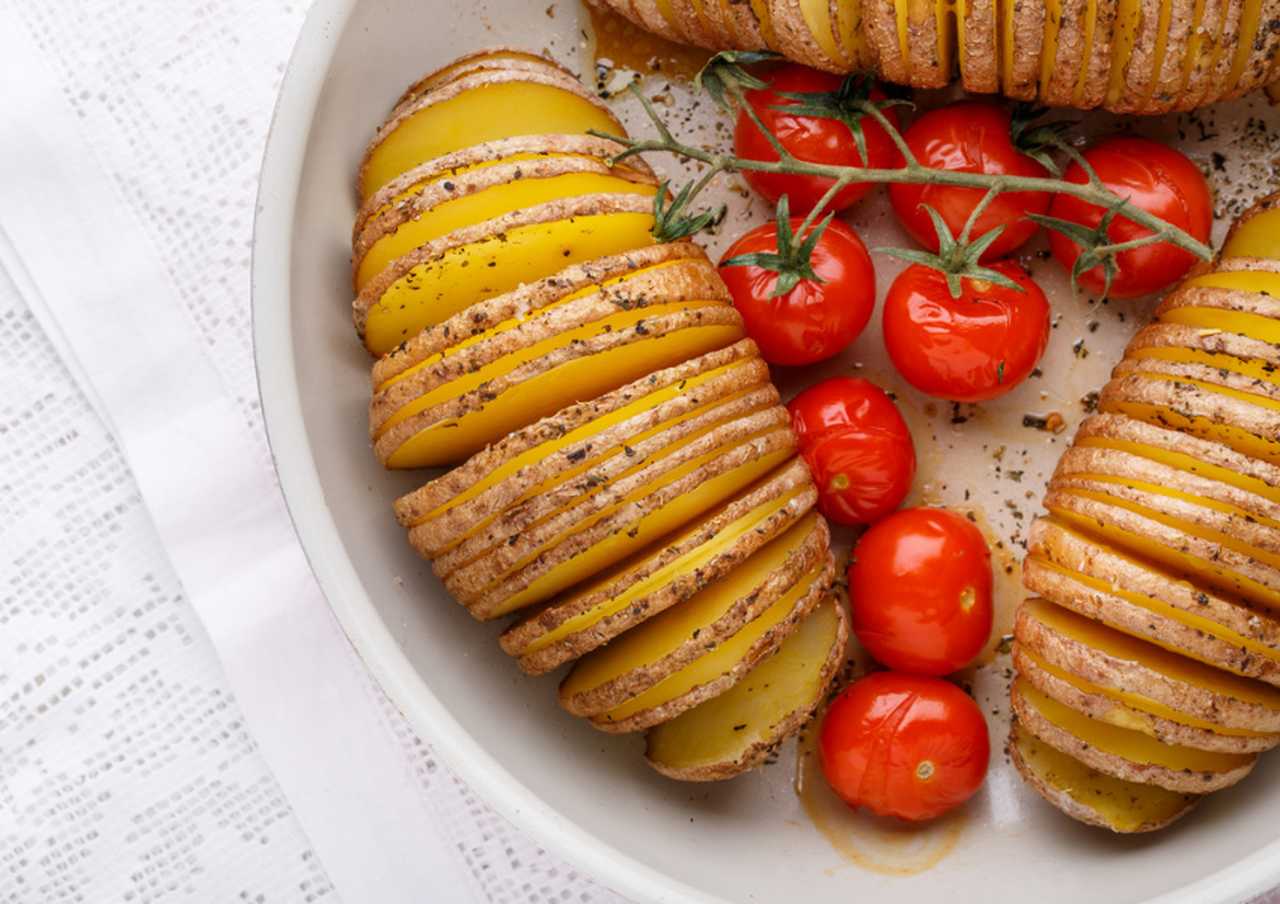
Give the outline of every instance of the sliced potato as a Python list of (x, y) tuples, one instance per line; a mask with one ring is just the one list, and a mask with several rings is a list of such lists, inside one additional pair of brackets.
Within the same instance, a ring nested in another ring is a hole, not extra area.
[(609, 5), (615, 10), (650, 31), (667, 40), (679, 43), (689, 43), (689, 39), (682, 33), (670, 11), (671, 0), (609, 0)]
[[(1238, 219), (1229, 231), (1221, 252), (1222, 258), (1226, 261), (1235, 258), (1256, 258), (1280, 260), (1280, 196), (1273, 195), (1258, 202)], [(1280, 68), (1275, 68), (1275, 74), (1280, 76)], [(1280, 62), (1280, 54), (1275, 59)]]
[(957, 34), (957, 49), (961, 79), (965, 90), (974, 93), (997, 93), (1000, 89), (1000, 65), (998, 9), (998, 0), (955, 0), (955, 15)]
[(585, 133), (593, 129), (612, 134), (624, 134), (621, 125), (603, 102), (585, 89), (577, 79), (562, 73), (510, 69), (475, 73), (455, 79), (401, 106), (378, 130), (368, 148), (358, 174), (359, 197), (364, 200), (397, 176), (428, 160), (478, 144), (519, 135), (538, 134)]
[(1099, 771), (1126, 781), (1152, 785), (1179, 793), (1202, 794), (1234, 785), (1248, 775), (1256, 761), (1256, 755), (1218, 752), (1165, 744), (1142, 732), (1093, 719), (1045, 695), (1020, 676), (1011, 687), (1013, 709), (1020, 725), (1046, 744)]
[(1173, 792), (1151, 786), (1122, 780), (1098, 771), (1044, 743), (1015, 723), (1012, 729), (1008, 751), (1015, 766), (1026, 781), (1052, 805), (1074, 819), (1087, 824), (1125, 834), (1155, 831), (1168, 826), (1189, 812), (1199, 800), (1198, 796)]
[(1002, 90), (1005, 97), (1029, 101), (1036, 99), (1041, 70), (1041, 60), (1045, 30), (1046, 9), (1043, 3), (1035, 0), (997, 0), (1000, 17), (1002, 48)]
[(1280, 411), (1280, 389), (1263, 362), (1250, 367), (1250, 362), (1237, 359), (1233, 361), (1229, 355), (1219, 352), (1216, 363), (1208, 364), (1201, 360), (1179, 360), (1172, 354), (1126, 356), (1113, 370), (1114, 378), (1121, 379), (1131, 374), (1185, 382), (1215, 392), (1225, 392), (1246, 403)]
[(541, 674), (595, 649), (639, 623), (691, 597), (708, 582), (718, 580), (814, 507), (817, 495), (806, 465), (795, 459), (785, 467), (643, 557), (604, 574), (585, 587), (566, 596), (506, 631), (499, 640), (507, 653), (518, 658), (522, 669), (532, 674)]
[(1083, 68), (1073, 96), (1072, 106), (1082, 109), (1092, 109), (1102, 106), (1106, 100), (1111, 69), (1112, 49), (1117, 39), (1116, 25), (1119, 15), (1119, 0), (1089, 0), (1083, 27), (1085, 36)]
[(828, 553), (822, 562), (797, 582), (764, 612), (718, 646), (618, 706), (592, 717), (591, 724), (604, 731), (618, 733), (644, 730), (668, 721), (728, 691), (748, 676), (754, 668), (776, 653), (784, 642), (819, 604), (829, 598), (835, 575), (834, 561)]
[(1247, 336), (1227, 331), (1205, 330), (1174, 323), (1153, 323), (1136, 334), (1126, 350), (1127, 358), (1160, 360), (1178, 364), (1194, 364), (1213, 369), (1223, 369), (1251, 379), (1280, 385), (1280, 349)]
[(560, 704), (577, 716), (595, 716), (614, 708), (666, 678), (725, 641), (764, 612), (803, 577), (827, 554), (829, 535), (822, 517), (813, 512), (717, 581), (706, 584), (698, 593), (579, 660), (560, 686)]
[(781, 51), (788, 58), (814, 68), (835, 72), (848, 71), (836, 39), (836, 31), (829, 0), (769, 0), (774, 31)]
[(428, 91), (466, 75), (487, 70), (501, 70), (525, 64), (564, 75), (573, 76), (568, 70), (549, 58), (512, 47), (499, 46), (482, 49), (462, 56), (420, 78), (405, 90), (395, 104), (396, 109), (417, 99)]
[(1192, 16), (1191, 30), (1187, 44), (1182, 76), (1175, 109), (1182, 111), (1193, 109), (1201, 104), (1212, 83), (1212, 62), (1224, 11), (1230, 0), (1196, 0)]
[(1143, 114), (1165, 113), (1177, 107), (1182, 86), (1185, 61), (1191, 36), (1191, 23), (1194, 17), (1197, 0), (1161, 0), (1159, 31), (1153, 57), (1152, 73), (1146, 87), (1146, 95), (1142, 102)]
[(565, 266), (652, 245), (653, 203), (650, 197), (622, 194), (596, 194), (545, 203), (460, 230), (426, 244), (395, 260), (364, 286), (352, 305), (356, 330), (372, 354), (384, 355), (428, 326), (442, 322), (474, 304), (552, 275)]
[(1068, 106), (1072, 103), (1086, 58), (1087, 35), (1085, 29), (1089, 11), (1089, 0), (1045, 0), (1045, 23), (1039, 87), (1039, 102), (1052, 106)]
[(899, 84), (911, 84), (912, 76), (907, 34), (907, 0), (866, 0), (862, 4), (862, 20), (868, 46), (873, 57), (877, 60), (880, 77)]
[(845, 608), (839, 600), (831, 596), (813, 611), (772, 657), (760, 664), (733, 688), (650, 730), (646, 736), (646, 759), (658, 771), (671, 778), (687, 781), (707, 781), (731, 778), (759, 765), (779, 743), (803, 727), (823, 700), (845, 657), (849, 628)]

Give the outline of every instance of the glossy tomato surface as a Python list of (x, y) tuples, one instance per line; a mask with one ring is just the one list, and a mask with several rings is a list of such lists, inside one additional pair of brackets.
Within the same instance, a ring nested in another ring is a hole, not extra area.
[[(1141, 208), (1180, 228), (1204, 243), (1208, 240), (1213, 220), (1213, 204), (1208, 184), (1199, 169), (1183, 154), (1159, 142), (1133, 137), (1118, 137), (1105, 140), (1086, 150), (1083, 155), (1107, 188)], [(1196, 261), (1195, 256), (1165, 241), (1120, 252), (1117, 257), (1118, 271), (1111, 283), (1109, 296), (1120, 299), (1138, 297), (1164, 289), (1180, 279)], [(1100, 226), (1104, 209), (1067, 195), (1056, 195), (1049, 215), (1093, 228)], [(1081, 252), (1080, 246), (1059, 232), (1049, 232), (1052, 255), (1070, 272)], [(1106, 233), (1110, 243), (1121, 243), (1150, 235), (1152, 231), (1120, 216), (1110, 223)], [(1082, 273), (1079, 284), (1090, 293), (1101, 295), (1106, 284), (1101, 266)], [(1074, 162), (1063, 176), (1068, 182), (1087, 183), (1086, 172)]]
[(821, 729), (820, 753), (823, 772), (833, 790), (850, 806), (866, 808), (879, 815), (919, 821), (936, 818), (964, 803), (981, 788), (988, 766), (990, 747), (987, 725), (976, 703), (959, 688), (941, 679), (879, 671), (856, 682), (839, 695), (826, 712)]
[[(773, 297), (779, 274), (774, 270), (758, 265), (721, 266), (720, 272), (745, 323), (746, 329), (769, 363), (779, 365), (802, 365), (824, 360), (842, 351), (864, 330), (875, 305), (875, 272), (870, 256), (858, 235), (841, 221), (832, 221), (821, 234), (809, 261), (817, 280), (805, 278), (784, 294)], [(777, 253), (777, 223), (768, 222), (746, 233), (729, 248), (722, 260), (758, 253)], [(801, 218), (796, 217), (789, 221), (798, 243)]]
[[(866, 144), (867, 161), (863, 161), (848, 125), (840, 120), (796, 113), (786, 110), (803, 102), (783, 94), (808, 94), (833, 97), (845, 86), (846, 77), (823, 72), (795, 64), (783, 64), (761, 75), (769, 87), (746, 92), (746, 99), (766, 127), (794, 157), (807, 162), (890, 169), (901, 165), (901, 158), (891, 138), (875, 120), (864, 115), (859, 118)], [(832, 180), (808, 175), (759, 173), (747, 170), (743, 174), (750, 186), (773, 203), (786, 193), (793, 211), (804, 214), (813, 208), (832, 184)], [(739, 112), (734, 133), (735, 154), (742, 158), (765, 161), (779, 160), (777, 152), (746, 111)], [(842, 188), (829, 209), (840, 210), (850, 206), (871, 191), (871, 184), (855, 183)], [(883, 101), (884, 95), (876, 88), (863, 84), (857, 86), (871, 101)], [(884, 115), (897, 127), (897, 121), (893, 108), (887, 108)]]
[(797, 395), (788, 405), (801, 453), (810, 468), (819, 491), (819, 508), (826, 517), (838, 524), (853, 525), (870, 523), (896, 509), (906, 497), (915, 474), (916, 458), (910, 431), (893, 401), (876, 385), (863, 378), (836, 377), (821, 382)]
[(983, 534), (967, 517), (946, 508), (919, 507), (901, 510), (872, 525), (857, 542), (847, 576), (855, 636), (873, 658), (890, 668), (923, 675), (945, 676), (971, 663), (990, 639), (993, 621), (993, 580), (989, 550)]
[(893, 281), (886, 297), (881, 319), (886, 348), (897, 370), (917, 389), (932, 396), (959, 402), (980, 402), (1004, 395), (1026, 379), (1044, 354), (1051, 329), (1050, 306), (1044, 293), (1020, 265), (1010, 261), (999, 261), (990, 267), (1020, 285), (1021, 291), (982, 280), (962, 279), (960, 298), (954, 298), (943, 273), (918, 263), (907, 268)]
[[(929, 168), (951, 171), (1046, 178), (1050, 175), (1043, 165), (1020, 150), (1013, 142), (1011, 113), (1006, 106), (984, 101), (968, 101), (951, 104), (925, 113), (908, 128), (903, 136), (918, 161)], [(940, 248), (937, 233), (923, 205), (936, 209), (956, 238), (960, 235), (972, 211), (986, 193), (985, 189), (942, 185), (896, 184), (889, 186), (892, 205), (900, 224), (923, 246), (935, 252)], [(1026, 215), (1047, 213), (1051, 200), (1048, 192), (1007, 192), (996, 197), (978, 218), (969, 236), (972, 240), (1003, 224), (1004, 230), (982, 256), (983, 262), (1006, 256), (1030, 239), (1040, 227)]]

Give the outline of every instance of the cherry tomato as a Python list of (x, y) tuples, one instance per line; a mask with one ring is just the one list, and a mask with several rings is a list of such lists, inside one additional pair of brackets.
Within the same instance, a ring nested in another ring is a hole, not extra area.
[[(868, 159), (864, 165), (849, 126), (837, 119), (793, 113), (773, 108), (799, 105), (801, 101), (780, 95), (786, 92), (825, 95), (831, 103), (846, 81), (845, 77), (815, 70), (795, 64), (784, 64), (764, 74), (769, 88), (748, 91), (744, 98), (767, 128), (796, 159), (823, 164), (895, 168), (901, 165), (901, 156), (886, 131), (872, 118), (862, 115), (859, 120), (865, 140)], [(806, 213), (814, 207), (833, 183), (830, 179), (804, 175), (760, 173), (747, 170), (743, 174), (751, 187), (773, 203), (786, 193), (795, 212)], [(746, 160), (777, 161), (777, 152), (746, 111), (739, 111), (734, 134), (735, 153)], [(872, 184), (854, 183), (841, 189), (828, 209), (841, 210), (850, 206), (870, 191)], [(866, 94), (871, 101), (884, 100), (884, 94), (872, 87)], [(897, 120), (893, 108), (886, 108), (884, 114), (897, 128)]]
[[(1014, 143), (1010, 111), (1005, 107), (989, 102), (969, 101), (950, 104), (924, 114), (905, 131), (904, 138), (919, 162), (926, 167), (950, 171), (1045, 178), (1050, 175), (1043, 165), (1023, 152)], [(890, 186), (890, 199), (898, 220), (917, 242), (936, 253), (939, 247), (938, 234), (922, 204), (935, 209), (958, 238), (975, 206), (986, 193), (984, 189), (942, 185), (894, 184)], [(975, 239), (1001, 224), (1006, 228), (981, 257), (984, 262), (1006, 256), (1027, 241), (1039, 227), (1026, 213), (1046, 214), (1051, 200), (1048, 192), (1007, 192), (996, 197), (977, 219), (969, 237)]]
[(879, 671), (856, 682), (839, 695), (826, 712), (821, 730), (820, 755), (825, 777), (835, 792), (850, 806), (867, 808), (877, 814), (915, 821), (931, 820), (966, 802), (981, 787), (988, 767), (990, 748), (987, 725), (976, 703), (957, 687), (941, 679)]
[[(1088, 148), (1083, 155), (1107, 188), (1144, 210), (1178, 227), (1202, 242), (1208, 242), (1214, 209), (1208, 184), (1199, 169), (1183, 154), (1163, 144), (1142, 138), (1114, 137)], [(1110, 284), (1109, 295), (1119, 299), (1138, 297), (1158, 291), (1179, 280), (1196, 261), (1195, 256), (1165, 241), (1120, 252), (1116, 259), (1118, 270)], [(1067, 195), (1056, 195), (1049, 214), (1094, 229), (1100, 224), (1104, 209)], [(1081, 252), (1080, 245), (1058, 232), (1050, 231), (1050, 244), (1053, 255), (1070, 272)], [(1115, 218), (1106, 230), (1110, 243), (1125, 242), (1152, 234), (1150, 230), (1122, 217)], [(1088, 291), (1099, 296), (1106, 286), (1101, 266), (1082, 273), (1079, 283)], [(1063, 176), (1069, 182), (1083, 183), (1088, 180), (1084, 169), (1074, 162)]]
[[(809, 261), (820, 282), (803, 277), (788, 292), (772, 298), (780, 273), (761, 265), (721, 266), (720, 272), (745, 323), (746, 329), (768, 362), (778, 365), (803, 365), (826, 359), (840, 352), (863, 331), (875, 306), (875, 272), (870, 256), (858, 235), (840, 221), (831, 221), (820, 236)], [(778, 252), (776, 223), (770, 222), (757, 227), (740, 238), (727, 250), (724, 261), (740, 255)], [(805, 237), (798, 235), (801, 218), (790, 218), (796, 245)]]
[(942, 676), (966, 666), (980, 653), (990, 637), (993, 622), (991, 561), (987, 543), (978, 528), (964, 516), (943, 508), (920, 507), (901, 510), (874, 524), (858, 540), (847, 575), (855, 636), (873, 658), (890, 668), (921, 675)]
[(796, 396), (788, 405), (801, 453), (810, 468), (819, 491), (819, 509), (831, 521), (846, 525), (867, 524), (898, 508), (909, 491), (916, 467), (914, 447), (908, 427), (891, 399), (878, 386), (862, 378), (836, 377), (821, 382)]
[(1020, 291), (979, 279), (962, 279), (960, 298), (953, 298), (943, 273), (918, 263), (907, 268), (892, 282), (881, 313), (885, 345), (896, 368), (914, 387), (927, 394), (954, 401), (979, 402), (1008, 393), (1031, 373), (1045, 351), (1051, 326), (1049, 304), (1042, 290), (1018, 264), (1003, 260), (990, 266), (1022, 287)]

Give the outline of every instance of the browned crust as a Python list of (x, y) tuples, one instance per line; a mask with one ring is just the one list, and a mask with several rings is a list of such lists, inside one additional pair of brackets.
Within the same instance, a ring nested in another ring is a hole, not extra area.
[[(397, 449), (415, 435), (438, 424), (455, 420), (480, 411), (507, 391), (536, 376), (551, 372), (557, 367), (575, 360), (656, 339), (679, 330), (712, 326), (741, 326), (741, 321), (734, 307), (724, 303), (713, 303), (703, 306), (645, 318), (631, 328), (600, 333), (590, 341), (573, 342), (555, 349), (462, 393), (395, 423), (378, 435), (373, 444), (375, 455), (386, 466)], [(574, 400), (570, 395), (566, 401), (571, 405)], [(496, 442), (501, 436), (495, 436), (491, 441)]]
[(1133, 375), (1159, 375), (1221, 387), (1256, 397), (1258, 401), (1240, 400), (1242, 404), (1259, 405), (1268, 400), (1280, 400), (1280, 384), (1227, 369), (1196, 363), (1173, 362), (1161, 359), (1149, 358), (1127, 358), (1118, 363), (1113, 372), (1114, 378), (1121, 379)]
[(1112, 410), (1115, 404), (1129, 402), (1154, 406), (1182, 414), (1206, 419), (1215, 423), (1237, 427), (1262, 439), (1275, 442), (1280, 439), (1280, 413), (1270, 409), (1183, 381), (1152, 379), (1140, 373), (1129, 373), (1108, 382), (1099, 395), (1099, 408), (1104, 411)]
[(725, 11), (721, 5), (720, 0), (701, 0), (701, 10), (699, 21), (703, 31), (707, 36), (710, 42), (710, 49), (720, 50), (725, 49), (734, 49), (736, 45), (736, 36)]
[[(509, 435), (438, 478), (397, 500), (394, 505), (395, 516), (402, 526), (411, 527), (504, 462), (532, 448), (555, 439), (644, 396), (716, 368), (738, 362), (740, 366), (730, 372), (742, 374), (743, 385), (754, 385), (761, 371), (767, 372), (752, 341), (745, 339), (733, 345), (655, 372), (596, 399), (571, 406)], [(572, 449), (565, 452), (571, 459), (586, 456)], [(517, 480), (522, 479), (523, 471), (511, 476)]]
[(607, 162), (598, 158), (578, 156), (549, 156), (497, 164), (461, 173), (452, 178), (423, 184), (420, 190), (369, 220), (354, 242), (351, 261), (354, 286), (358, 271), (367, 253), (378, 241), (393, 234), (408, 222), (414, 221), (441, 204), (494, 188), (521, 181), (552, 178), (561, 175), (584, 174), (611, 176), (641, 185), (657, 186), (656, 179), (651, 175), (628, 169), (610, 167)]
[(909, 61), (904, 57), (899, 43), (895, 0), (863, 0), (863, 15), (862, 24), (866, 41), (879, 63), (879, 75), (886, 80), (901, 84), (910, 84), (912, 76)]
[(607, 0), (609, 6), (645, 29), (667, 40), (679, 43), (687, 43), (685, 36), (680, 32), (676, 24), (667, 20), (654, 0)]
[(1028, 101), (1036, 99), (1041, 72), (1041, 61), (1045, 24), (1045, 6), (1037, 0), (1007, 0), (1012, 4), (1014, 49), (1012, 70), (1004, 81), (1004, 93), (1006, 97)]
[(1160, 32), (1160, 13), (1162, 4), (1167, 0), (1141, 0), (1139, 7), (1139, 16), (1132, 49), (1128, 59), (1124, 66), (1122, 85), (1118, 98), (1107, 104), (1108, 111), (1120, 113), (1133, 113), (1144, 112), (1148, 96), (1152, 89), (1156, 66), (1155, 52)]
[(651, 198), (639, 195), (591, 194), (533, 206), (454, 232), (419, 247), (412, 252), (395, 260), (366, 284), (353, 302), (353, 319), (358, 335), (364, 337), (366, 324), (372, 312), (380, 303), (381, 297), (394, 283), (419, 266), (436, 266), (447, 253), (458, 248), (502, 235), (513, 229), (580, 217), (613, 213), (650, 213), (654, 204)]
[(846, 608), (838, 598), (831, 598), (831, 604), (835, 606), (838, 620), (837, 634), (821, 669), (818, 694), (795, 709), (784, 719), (770, 727), (767, 734), (753, 742), (739, 757), (730, 761), (683, 769), (665, 765), (651, 758), (646, 750), (646, 760), (656, 771), (672, 779), (698, 782), (730, 779), (762, 764), (781, 743), (804, 727), (825, 698), (830, 687), (845, 659), (849, 635), (849, 616)]
[[(1233, 357), (1239, 359), (1255, 359), (1265, 363), (1264, 370), (1280, 382), (1280, 347), (1272, 344), (1237, 333), (1188, 326), (1172, 323), (1153, 323), (1138, 332), (1127, 347), (1126, 354), (1130, 356), (1142, 351), (1164, 348), (1188, 348), (1216, 356)], [(1232, 362), (1224, 360), (1224, 366)]]
[(961, 77), (965, 91), (981, 93), (996, 93), (1000, 91), (999, 64), (996, 17), (996, 0), (973, 0), (965, 4), (965, 15), (961, 30), (965, 47), (961, 68)]
[(367, 171), (371, 156), (380, 144), (407, 119), (429, 107), (455, 98), (468, 91), (491, 85), (521, 82), (559, 88), (584, 99), (606, 113), (617, 126), (620, 135), (625, 134), (621, 124), (602, 100), (587, 90), (576, 77), (552, 68), (525, 69), (513, 68), (481, 71), (452, 80), (425, 94), (397, 107), (383, 124), (377, 129), (366, 150), (357, 173), (358, 196), (363, 197)]
[(1280, 515), (1280, 504), (1242, 488), (1164, 465), (1156, 461), (1121, 450), (1088, 446), (1075, 446), (1067, 450), (1060, 460), (1054, 475), (1055, 480), (1066, 480), (1085, 475), (1104, 475), (1136, 480), (1233, 505), (1256, 517), (1275, 519)]
[[(1252, 314), (1267, 318), (1280, 320), (1280, 299), (1265, 293), (1216, 287), (1184, 285), (1163, 298), (1152, 316), (1157, 321), (1173, 310), (1184, 308), (1203, 308)], [(1228, 266), (1231, 261), (1252, 259), (1227, 259), (1218, 265), (1217, 272), (1235, 272), (1241, 269), (1253, 269)]]
[(1175, 770), (1154, 764), (1136, 762), (1101, 750), (1064, 730), (1039, 713), (1026, 699), (1015, 682), (1011, 689), (1011, 700), (1014, 712), (1020, 725), (1043, 742), (1100, 772), (1128, 781), (1156, 786), (1180, 793), (1203, 794), (1229, 787), (1241, 781), (1253, 769), (1254, 761), (1223, 773), (1209, 773)]
[[(717, 579), (774, 535), (798, 519), (817, 502), (808, 468), (797, 458), (702, 521), (686, 535), (659, 548), (589, 592), (561, 599), (506, 630), (499, 640), (504, 652), (519, 659), (520, 667), (530, 674), (541, 674), (596, 648), (634, 625), (693, 595), (706, 581)], [(590, 611), (688, 553), (712, 541), (728, 525), (768, 501), (804, 489), (754, 532), (695, 572), (683, 574), (619, 612), (603, 618), (557, 642), (534, 652), (530, 646), (568, 621)]]
[[(429, 358), (411, 372), (376, 390), (370, 399), (369, 434), (376, 439), (384, 422), (404, 406), (426, 393), (470, 374), (511, 354), (543, 341), (625, 311), (642, 311), (653, 306), (686, 302), (729, 303), (731, 298), (716, 270), (706, 260), (692, 259), (675, 261), (664, 267), (638, 272), (626, 280), (558, 305), (551, 300), (542, 308), (520, 312), (527, 318), (515, 326), (482, 334), (473, 342), (462, 347), (446, 347), (442, 356), (432, 362)], [(479, 318), (464, 311), (464, 320), (475, 324)], [(482, 316), (504, 303), (476, 313)], [(455, 344), (465, 336), (455, 332)]]
[(1010, 741), (1007, 748), (1011, 761), (1027, 783), (1049, 803), (1064, 814), (1082, 823), (1121, 834), (1145, 833), (1159, 830), (1172, 824), (1192, 810), (1200, 798), (1194, 795), (1186, 795), (1186, 806), (1170, 819), (1146, 824), (1125, 832), (1106, 820), (1094, 809), (1074, 798), (1066, 789), (1057, 787), (1044, 780), (1032, 769), (1022, 753), (1021, 746), (1028, 739), (1036, 740), (1032, 735), (1019, 727), (1016, 721), (1011, 727)]
[[(777, 391), (768, 381), (767, 368), (757, 359), (725, 374), (691, 394), (681, 396), (587, 439), (568, 450), (525, 468), (512, 477), (412, 528), (413, 544), (433, 558), (464, 539), (467, 533), (498, 515), (524, 505), (544, 506), (552, 500), (531, 494), (536, 488), (553, 484), (566, 469), (580, 467), (589, 452), (600, 454), (612, 449), (618, 451), (605, 461), (606, 469), (600, 469), (597, 459), (588, 460), (592, 484), (609, 477), (618, 467), (635, 467), (664, 445), (673, 442), (681, 425), (663, 430), (647, 439), (627, 445), (629, 437), (704, 406), (709, 410), (687, 421), (690, 426), (685, 432), (723, 420), (732, 415), (773, 405), (778, 401)], [(757, 371), (744, 392), (741, 382), (744, 372)], [(572, 456), (580, 449), (583, 454), (576, 458)]]
[(1153, 73), (1149, 83), (1149, 94), (1143, 104), (1143, 114), (1154, 114), (1170, 112), (1178, 105), (1182, 88), (1184, 62), (1191, 34), (1195, 0), (1168, 0), (1171, 5), (1171, 9), (1164, 55), (1158, 70)]
[(559, 698), (561, 706), (574, 715), (586, 717), (597, 716), (644, 692), (665, 678), (717, 647), (763, 613), (818, 564), (819, 560), (828, 554), (830, 537), (824, 521), (819, 515), (814, 522), (814, 527), (790, 553), (781, 565), (734, 602), (721, 617), (708, 624), (700, 625), (694, 634), (657, 661), (646, 663), (576, 694), (567, 695), (566, 688), (573, 672), (560, 685)]
[(626, 733), (644, 730), (668, 721), (702, 703), (730, 689), (749, 674), (753, 668), (775, 653), (800, 624), (830, 593), (835, 577), (835, 565), (833, 557), (828, 552), (825, 564), (808, 591), (798, 601), (790, 613), (754, 643), (741, 659), (720, 676), (664, 703), (617, 721), (609, 720), (607, 713), (590, 719), (592, 726), (608, 733)]
[[(1088, 618), (1096, 619), (1118, 630), (1238, 674), (1280, 686), (1280, 659), (1270, 658), (1133, 603), (1117, 594), (1124, 591), (1152, 597), (1189, 614), (1199, 616), (1268, 648), (1280, 651), (1280, 624), (1274, 618), (1215, 592), (1207, 591), (1149, 565), (1129, 559), (1049, 519), (1038, 519), (1032, 526), (1029, 554), (1023, 565), (1023, 583), (1027, 590)], [(1113, 591), (1105, 593), (1043, 565), (1051, 562), (1069, 570), (1101, 581)]]
[(732, 33), (734, 46), (738, 49), (753, 50), (762, 50), (768, 48), (758, 20), (749, 0), (717, 0), (722, 7), (725, 20)]
[[(522, 154), (539, 155), (572, 154), (608, 160), (623, 150), (623, 146), (609, 140), (588, 134), (566, 134), (540, 135), (517, 136), (479, 144), (429, 160), (403, 173), (379, 189), (364, 202), (357, 213), (352, 230), (352, 244), (356, 243), (367, 222), (382, 208), (395, 203), (395, 199), (419, 184), (469, 168)], [(615, 170), (652, 175), (652, 170), (640, 156), (632, 156), (614, 165)]]
[(1212, 46), (1221, 49), (1216, 60), (1212, 60), (1203, 80), (1204, 90), (1199, 100), (1200, 106), (1216, 102), (1225, 96), (1229, 88), (1228, 81), (1233, 62), (1233, 51), (1239, 38), (1244, 4), (1241, 0), (1227, 0), (1216, 34), (1216, 38)]
[(781, 52), (788, 58), (814, 68), (832, 72), (846, 72), (847, 68), (843, 61), (833, 59), (826, 53), (809, 28), (800, 6), (799, 0), (768, 0), (775, 33)]
[[(743, 438), (784, 423), (776, 390), (770, 384), (750, 393), (734, 397), (708, 408), (698, 416), (671, 426), (651, 437), (627, 447), (634, 453), (616, 455), (596, 464), (586, 472), (498, 513), (496, 517), (483, 523), (456, 546), (435, 556), (434, 569), (439, 576), (446, 578), (484, 556), (487, 565), (505, 569), (527, 555), (529, 544), (536, 548), (536, 536), (552, 524), (571, 525), (616, 502), (622, 492), (639, 487), (732, 438)], [(440, 539), (431, 535), (423, 524), (410, 530), (410, 541), (421, 554), (428, 555), (429, 542)]]
[[(1015, 622), (1015, 636), (1018, 642), (1053, 665), (1094, 684), (1122, 692), (1136, 693), (1181, 713), (1230, 729), (1272, 733), (1280, 732), (1280, 711), (1173, 677), (1145, 666), (1134, 660), (1117, 657), (1060, 633), (1036, 617), (1030, 606), (1019, 606)], [(1268, 748), (1280, 740), (1279, 734), (1268, 743)]]
[(1106, 96), (1111, 65), (1112, 46), (1114, 42), (1115, 23), (1118, 13), (1118, 0), (1097, 0), (1096, 22), (1080, 95), (1073, 105), (1083, 109), (1092, 109), (1102, 105)]
[(1084, 28), (1087, 10), (1087, 0), (1062, 0), (1054, 57), (1049, 66), (1047, 83), (1043, 79), (1038, 92), (1040, 101), (1051, 106), (1059, 107), (1071, 105), (1084, 57), (1086, 37)]
[(586, 529), (573, 534), (542, 552), (531, 562), (477, 593), (458, 592), (451, 579), (446, 585), (455, 596), (466, 603), (472, 614), (482, 620), (495, 617), (505, 601), (524, 590), (536, 579), (549, 571), (557, 564), (569, 560), (610, 535), (626, 531), (642, 517), (693, 491), (704, 482), (762, 457), (794, 449), (794, 437), (788, 427), (739, 443), (710, 462), (642, 499), (626, 504)]
[[(509, 68), (510, 64), (529, 63), (575, 78), (573, 73), (552, 59), (508, 45), (500, 45), (485, 48), (465, 54), (429, 72), (408, 87), (396, 101), (395, 109), (423, 95), (425, 84), (452, 67), (461, 67), (435, 88), (477, 71)], [(512, 56), (497, 56), (501, 54), (509, 54)]]
[(1193, 43), (1198, 36), (1202, 39), (1178, 95), (1174, 109), (1181, 111), (1191, 110), (1200, 105), (1212, 83), (1212, 50), (1220, 27), (1225, 0), (1205, 0), (1199, 23), (1194, 23), (1188, 42), (1187, 53), (1192, 53)]

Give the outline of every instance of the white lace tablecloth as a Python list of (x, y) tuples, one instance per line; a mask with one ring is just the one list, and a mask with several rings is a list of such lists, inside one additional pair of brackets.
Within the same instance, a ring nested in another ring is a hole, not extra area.
[[(0, 0), (0, 59), (35, 52), (35, 70), (0, 75), (0, 185), (19, 189), (45, 165), (39, 148), (23, 147), (35, 120), (12, 99), (29, 78), (47, 88), (49, 111), (75, 122), (82, 151), (74, 175), (32, 204), (16, 205), (0, 191), (0, 361), (0, 903), (7, 904), (348, 901), (357, 904), (436, 901), (546, 902), (618, 900), (507, 824), (444, 768), (383, 698), (371, 703), (401, 764), (400, 787), (416, 795), (439, 833), (410, 843), (438, 846), (464, 879), (372, 898), (368, 888), (394, 888), (399, 862), (343, 863), (343, 852), (314, 845), (282, 789), (298, 783), (273, 774), (168, 556), (120, 444), (77, 379), (77, 369), (38, 321), (40, 287), (58, 282), (47, 260), (23, 254), (43, 216), (80, 199), (79, 177), (105, 188), (159, 264), (164, 284), (140, 287), (187, 317), (268, 466), (250, 347), (249, 265), (256, 181), (275, 94), (307, 4), (282, 0)], [(77, 268), (77, 235), (69, 234), (53, 265)], [(77, 299), (48, 298), (50, 308), (73, 311)], [(348, 777), (332, 775), (335, 794)]]

